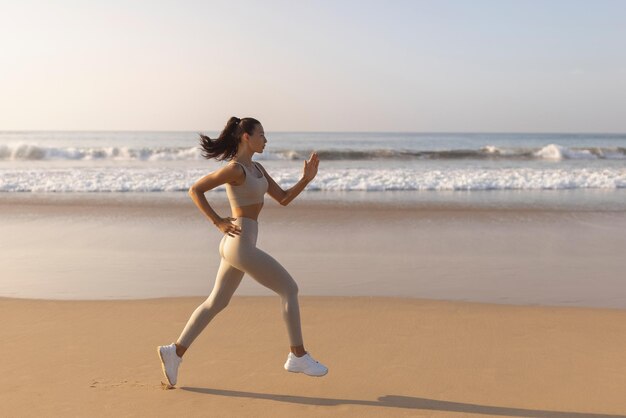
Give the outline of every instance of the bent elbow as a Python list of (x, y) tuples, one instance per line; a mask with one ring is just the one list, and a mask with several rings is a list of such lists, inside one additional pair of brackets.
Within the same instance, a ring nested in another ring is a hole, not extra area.
[(290, 201), (289, 197), (287, 193), (284, 193), (282, 197), (280, 198), (279, 202), (282, 206), (286, 206), (288, 205)]
[(197, 190), (195, 186), (191, 186), (188, 191), (188, 195), (191, 196), (193, 196), (197, 194)]

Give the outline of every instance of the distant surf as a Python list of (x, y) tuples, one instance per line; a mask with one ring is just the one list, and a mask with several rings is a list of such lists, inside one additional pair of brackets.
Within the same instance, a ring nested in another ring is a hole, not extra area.
[[(493, 160), (558, 160), (581, 159), (605, 159), (626, 160), (626, 148), (579, 147), (571, 148), (556, 144), (549, 144), (539, 148), (506, 148), (486, 145), (478, 149), (423, 150), (381, 149), (364, 150), (344, 149), (312, 149), (303, 150), (287, 149), (269, 150), (257, 158), (268, 160), (276, 159), (287, 160), (299, 160), (308, 158), (313, 151), (317, 152), (320, 159), (336, 161), (347, 160), (456, 160), (460, 159)], [(185, 160), (201, 160), (202, 156), (198, 147), (165, 147), (161, 146), (137, 148), (125, 147), (51, 147), (28, 144), (15, 144), (11, 145), (0, 145), (0, 160), (16, 161), (41, 160), (103, 160), (126, 161), (162, 161)]]
[[(400, 133), (267, 132), (268, 143), (264, 151), (253, 155), (283, 188), (289, 188), (301, 178), (304, 161), (316, 150), (321, 162), (317, 176), (307, 187), (306, 191), (357, 191), (362, 192), (417, 191), (550, 190), (616, 190), (626, 188), (626, 134)], [(149, 193), (186, 191), (197, 179), (218, 168), (225, 161), (205, 160), (198, 148), (198, 132), (73, 132), (51, 131), (17, 132), (0, 131), (0, 192), (145, 192)], [(208, 133), (213, 138), (218, 133)]]

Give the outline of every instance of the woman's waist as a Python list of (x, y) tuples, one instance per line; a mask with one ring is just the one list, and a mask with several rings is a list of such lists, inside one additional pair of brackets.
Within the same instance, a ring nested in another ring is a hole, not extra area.
[(245, 218), (253, 220), (258, 223), (258, 218), (260, 213), (263, 206), (263, 202), (259, 204), (257, 204), (240, 207), (231, 207), (232, 217), (237, 218)]

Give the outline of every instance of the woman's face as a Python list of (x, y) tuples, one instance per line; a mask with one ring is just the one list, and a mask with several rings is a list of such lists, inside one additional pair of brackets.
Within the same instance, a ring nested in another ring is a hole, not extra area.
[(248, 143), (253, 152), (262, 153), (266, 143), (267, 143), (267, 139), (265, 137), (264, 130), (261, 124), (257, 124), (252, 135), (248, 135), (249, 140)]

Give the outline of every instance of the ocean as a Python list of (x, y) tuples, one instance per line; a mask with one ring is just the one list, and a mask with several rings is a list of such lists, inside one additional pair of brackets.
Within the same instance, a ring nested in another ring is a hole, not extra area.
[[(500, 204), (533, 202), (623, 209), (626, 205), (626, 134), (398, 133), (267, 132), (268, 143), (263, 153), (254, 156), (284, 189), (294, 185), (302, 174), (303, 162), (315, 150), (320, 158), (318, 175), (301, 196), (330, 199), (398, 200), (410, 202), (422, 200), (442, 200), (496, 201)], [(63, 132), (59, 131), (15, 132), (0, 132), (0, 193), (74, 193), (78, 192), (125, 193), (158, 193), (185, 192), (194, 181), (226, 163), (204, 160), (198, 149), (198, 132)], [(208, 193), (225, 193), (224, 185)], [(202, 132), (216, 138), (218, 132)], [(487, 190), (493, 193), (470, 193)]]

